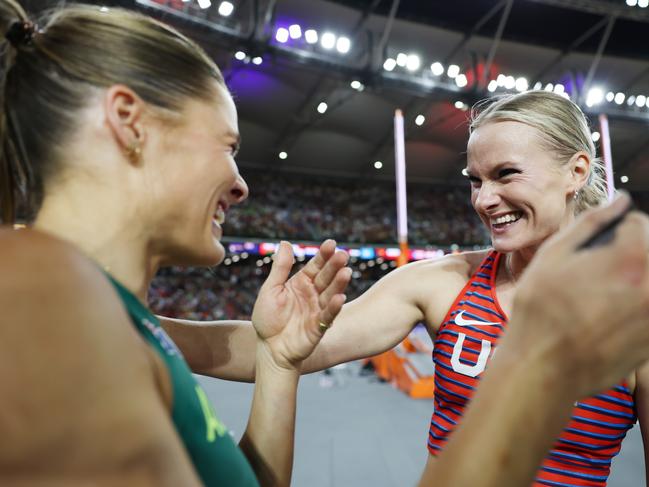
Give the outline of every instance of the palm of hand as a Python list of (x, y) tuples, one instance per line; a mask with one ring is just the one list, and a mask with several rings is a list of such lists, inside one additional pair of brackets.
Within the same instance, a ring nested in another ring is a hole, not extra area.
[(319, 342), (321, 334), (319, 330), (319, 318), (321, 310), (318, 300), (319, 294), (313, 281), (301, 271), (285, 283), (262, 288), (253, 311), (252, 322), (259, 337), (267, 342), (276, 357), (284, 360), (291, 364), (299, 362), (308, 356)]
[(290, 244), (283, 241), (276, 255), (271, 272), (261, 289), (253, 310), (252, 321), (259, 338), (268, 346), (277, 364), (286, 367), (298, 367), (303, 360), (310, 355), (322, 337), (323, 331), (320, 324), (330, 325), (342, 307), (345, 300), (343, 292), (347, 285), (351, 276), (351, 271), (346, 266), (348, 256), (344, 252), (336, 250), (334, 241), (329, 240), (322, 244), (318, 253), (298, 273), (288, 279), (294, 261)]

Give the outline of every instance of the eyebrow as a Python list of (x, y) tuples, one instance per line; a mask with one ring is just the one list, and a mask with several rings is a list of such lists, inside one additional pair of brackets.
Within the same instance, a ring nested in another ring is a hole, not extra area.
[[(489, 169), (489, 173), (491, 174), (495, 173), (501, 169), (505, 166), (512, 165), (516, 166), (517, 164), (516, 162), (512, 161), (501, 161), (503, 162), (496, 163), (493, 167)], [(467, 177), (477, 177), (467, 168), (469, 167), (465, 167), (464, 170), (466, 171)]]

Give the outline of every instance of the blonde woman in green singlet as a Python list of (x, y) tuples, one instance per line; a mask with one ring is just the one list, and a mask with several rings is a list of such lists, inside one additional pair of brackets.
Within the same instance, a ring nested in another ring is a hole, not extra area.
[(256, 341), (257, 382), (248, 426), (239, 446), (235, 444), (178, 350), (145, 306), (148, 283), (161, 265), (215, 265), (224, 258), (220, 227), (230, 206), (245, 200), (249, 191), (233, 160), (240, 144), (236, 109), (217, 66), (192, 42), (164, 24), (131, 12), (91, 7), (67, 7), (34, 24), (14, 0), (0, 0), (0, 30), (4, 33), (0, 173), (0, 193), (4, 224), (14, 222), (17, 195), (23, 191), (36, 215), (32, 230), (0, 230), (0, 468), (0, 485), (87, 485), (226, 486), (289, 485), (291, 475), (296, 392), (301, 363), (317, 343), (345, 301), (342, 293), (350, 277), (345, 254), (335, 251), (335, 242), (327, 241), (303, 270), (288, 280), (293, 261), (291, 246), (283, 242), (255, 307), (255, 320), (261, 324)]

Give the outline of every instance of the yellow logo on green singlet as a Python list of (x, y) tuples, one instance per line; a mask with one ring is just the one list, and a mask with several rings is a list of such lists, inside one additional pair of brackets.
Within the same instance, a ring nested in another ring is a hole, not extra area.
[(222, 437), (227, 433), (227, 429), (225, 425), (219, 421), (211, 404), (202, 388), (198, 385), (196, 385), (195, 390), (202, 408), (206, 424), (207, 442), (214, 442), (217, 436)]

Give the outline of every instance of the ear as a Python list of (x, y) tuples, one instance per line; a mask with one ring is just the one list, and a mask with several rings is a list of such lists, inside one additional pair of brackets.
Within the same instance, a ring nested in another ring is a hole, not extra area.
[(136, 150), (141, 151), (145, 140), (145, 134), (143, 121), (145, 109), (145, 102), (131, 89), (127, 86), (123, 85), (112, 85), (106, 92), (104, 99), (104, 107), (106, 118), (106, 122), (112, 133), (121, 151), (129, 156), (129, 160), (133, 160), (132, 154)]
[(572, 156), (568, 164), (570, 172), (569, 176), (570, 180), (569, 185), (568, 192), (573, 194), (583, 188), (588, 183), (591, 167), (591, 158), (586, 152), (581, 151)]

